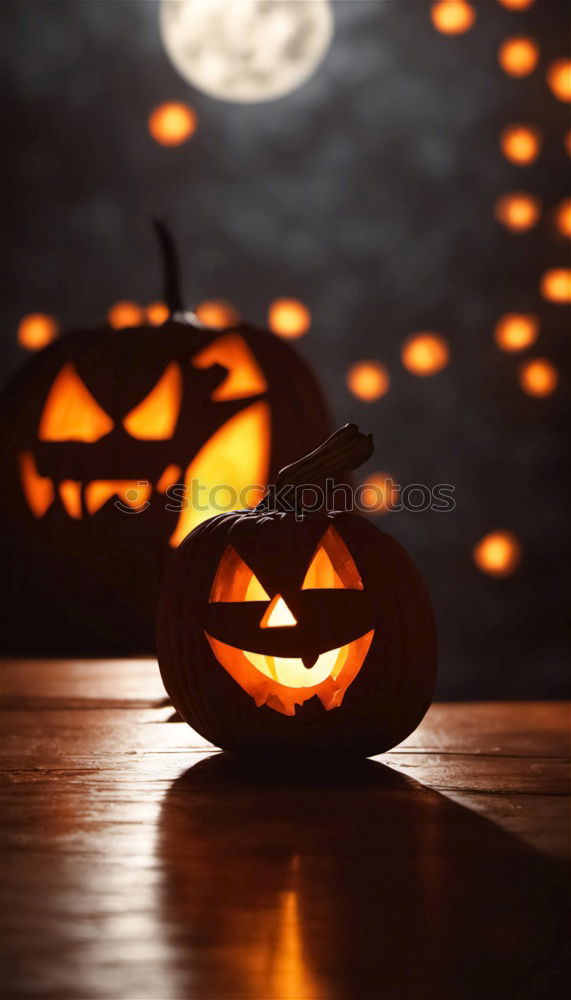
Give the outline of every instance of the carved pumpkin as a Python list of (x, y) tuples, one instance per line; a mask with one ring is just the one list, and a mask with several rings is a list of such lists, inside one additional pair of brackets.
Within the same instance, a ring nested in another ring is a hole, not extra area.
[[(372, 756), (401, 741), (416, 727), (430, 703), (434, 683), (436, 652), (434, 623), (426, 589), (411, 559), (395, 540), (355, 513), (289, 512), (265, 499), (256, 510), (218, 516), (197, 528), (175, 553), (164, 583), (159, 612), (157, 646), (163, 682), (177, 710), (192, 727), (223, 749), (243, 751), (350, 751)], [(371, 453), (372, 443), (349, 424), (310, 455), (279, 473), (277, 488), (293, 483), (314, 483), (356, 467)]]
[[(318, 442), (329, 422), (315, 378), (289, 345), (270, 334), (242, 323), (224, 330), (206, 328), (191, 314), (179, 312), (179, 292), (170, 290), (171, 317), (162, 327), (144, 326), (116, 331), (109, 328), (68, 333), (31, 360), (4, 396), (1, 413), (9, 436), (2, 456), (4, 529), (8, 538), (4, 572), (17, 599), (8, 616), (15, 624), (8, 648), (47, 651), (104, 652), (151, 651), (159, 581), (170, 554), (190, 531), (224, 505), (255, 506), (276, 469), (293, 458), (300, 441), (311, 446)], [(20, 630), (22, 616), (34, 621), (33, 633)], [(262, 488), (242, 494), (243, 487), (255, 484)]]

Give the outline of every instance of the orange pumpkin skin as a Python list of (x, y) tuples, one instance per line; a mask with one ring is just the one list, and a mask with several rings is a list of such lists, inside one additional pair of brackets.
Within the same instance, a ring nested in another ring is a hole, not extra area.
[[(383, 752), (403, 740), (417, 726), (431, 702), (436, 672), (436, 641), (434, 620), (427, 592), (416, 566), (398, 542), (363, 518), (351, 513), (306, 513), (299, 522), (289, 513), (259, 511), (218, 516), (196, 528), (175, 553), (163, 585), (158, 616), (157, 647), (162, 679), (173, 704), (185, 721), (207, 739), (223, 749), (245, 753), (301, 754), (350, 753), (367, 756)], [(309, 699), (300, 690), (298, 703), (284, 711), (283, 688), (264, 676), (259, 704), (221, 663), (209, 638), (212, 624), (229, 645), (292, 657), (340, 646), (374, 630), (369, 649), (336, 705), (330, 688), (317, 687)], [(298, 624), (274, 630), (259, 628), (261, 602), (229, 603), (228, 611), (210, 600), (218, 570), (229, 544), (252, 571), (269, 598), (281, 594)], [(302, 590), (304, 575), (326, 532), (332, 528), (349, 552), (362, 581), (362, 588)]]
[[(242, 324), (222, 330), (170, 319), (162, 327), (146, 326), (117, 330), (106, 328), (70, 332), (29, 360), (0, 400), (0, 415), (5, 431), (0, 460), (3, 487), (0, 496), (3, 532), (0, 566), (7, 593), (4, 651), (20, 653), (109, 655), (152, 652), (159, 584), (175, 545), (179, 513), (157, 485), (168, 466), (182, 470), (174, 482), (182, 482), (191, 461), (228, 422), (255, 407), (265, 407), (271, 421), (266, 480), (295, 456), (300, 443), (312, 448), (329, 429), (329, 417), (314, 375), (292, 347), (270, 333)], [(96, 402), (83, 440), (65, 440), (67, 430), (54, 405), (52, 418), (45, 417), (46, 403), (62, 372), (71, 373), (77, 407), (88, 392)], [(165, 374), (176, 370), (181, 395), (171, 427), (162, 424), (161, 439), (146, 432), (139, 408)], [(108, 483), (140, 481), (151, 483), (150, 507), (142, 513), (118, 512), (111, 485), (107, 497), (90, 493), (92, 481)], [(247, 364), (216, 361), (218, 347), (229, 336), (240, 342)], [(24, 487), (22, 472), (41, 477), (36, 511), (32, 509)], [(90, 495), (95, 509), (87, 510)]]

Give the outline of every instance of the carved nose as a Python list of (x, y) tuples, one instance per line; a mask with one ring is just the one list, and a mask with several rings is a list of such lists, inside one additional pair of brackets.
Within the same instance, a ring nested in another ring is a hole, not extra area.
[(297, 622), (291, 611), (282, 597), (277, 593), (270, 603), (263, 616), (260, 622), (260, 627), (265, 628), (272, 627), (288, 627), (295, 626)]

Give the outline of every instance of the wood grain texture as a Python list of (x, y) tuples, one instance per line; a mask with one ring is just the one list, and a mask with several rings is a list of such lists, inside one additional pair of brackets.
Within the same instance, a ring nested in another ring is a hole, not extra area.
[(568, 815), (568, 709), (559, 703), (437, 704), (416, 732), (396, 750), (348, 769), (338, 760), (323, 771), (292, 775), (263, 760), (255, 772), (216, 752), (185, 725), (173, 723), (154, 660), (118, 661), (12, 661), (4, 664), (3, 779), (3, 887), (4, 997), (64, 1000), (225, 1000), (496, 1000), (564, 995), (562, 911)]

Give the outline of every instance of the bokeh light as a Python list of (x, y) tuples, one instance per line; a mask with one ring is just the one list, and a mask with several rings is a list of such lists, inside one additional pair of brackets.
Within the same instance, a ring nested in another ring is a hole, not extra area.
[(484, 536), (475, 546), (473, 550), (473, 558), (478, 569), (489, 575), (497, 577), (505, 577), (511, 575), (520, 564), (522, 553), (521, 546), (515, 535), (509, 531), (498, 529)]
[(506, 74), (516, 77), (523, 77), (529, 75), (536, 67), (539, 57), (539, 48), (532, 39), (524, 37), (513, 37), (504, 41), (500, 47), (498, 57), (500, 65)]
[(192, 136), (197, 127), (197, 117), (195, 113), (189, 106), (182, 102), (166, 102), (153, 110), (148, 119), (148, 128), (153, 139), (163, 146), (176, 146), (182, 144)]
[(307, 333), (311, 324), (311, 315), (309, 309), (301, 302), (292, 298), (283, 298), (274, 301), (269, 307), (268, 318), (269, 328), (275, 333), (285, 338), (295, 339)]
[(471, 28), (476, 18), (476, 13), (472, 5), (464, 0), (440, 0), (431, 6), (431, 16), (434, 27), (442, 33), (451, 35), (462, 34)]
[(362, 505), (367, 508), (368, 512), (379, 515), (388, 513), (398, 501), (399, 495), (399, 486), (390, 475), (380, 472), (375, 472), (368, 477), (361, 487), (360, 498)]
[(564, 236), (571, 239), (571, 198), (566, 198), (557, 207), (555, 211), (555, 221), (558, 231)]
[(147, 306), (145, 312), (147, 321), (152, 325), (160, 326), (169, 318), (169, 310), (165, 303), (161, 301), (151, 303)]
[(550, 88), (555, 97), (560, 100), (566, 102), (571, 102), (571, 60), (562, 58), (551, 63), (547, 71), (547, 80)]
[(571, 303), (571, 269), (561, 268), (555, 268), (549, 270), (542, 275), (540, 286), (542, 296), (549, 301), (560, 304)]
[(57, 334), (58, 330), (58, 324), (54, 317), (41, 313), (34, 313), (26, 315), (22, 318), (18, 326), (17, 334), (19, 343), (28, 350), (35, 350), (43, 348), (53, 341)]
[(526, 192), (510, 192), (499, 197), (495, 203), (494, 212), (496, 219), (513, 233), (524, 233), (533, 228), (538, 222), (541, 212), (541, 202), (536, 196)]
[(547, 396), (553, 393), (557, 387), (559, 379), (559, 375), (555, 366), (548, 360), (544, 358), (538, 358), (522, 362), (518, 370), (518, 379), (521, 387), (528, 395), (540, 398)]
[(541, 145), (541, 134), (537, 128), (531, 126), (514, 124), (508, 126), (502, 130), (500, 138), (500, 147), (503, 154), (509, 161), (517, 165), (526, 165), (532, 163), (538, 156)]
[(447, 341), (440, 334), (424, 332), (412, 335), (404, 344), (401, 353), (402, 364), (412, 373), (419, 376), (429, 376), (441, 371), (449, 362), (449, 349)]
[(494, 333), (494, 338), (498, 347), (504, 351), (511, 352), (523, 350), (535, 343), (539, 334), (540, 322), (539, 317), (531, 314), (510, 313), (502, 316), (496, 325)]
[(124, 300), (117, 303), (110, 308), (107, 315), (108, 323), (115, 329), (119, 329), (141, 325), (145, 322), (145, 315), (144, 311), (137, 303), (128, 300)]
[(374, 401), (386, 394), (390, 385), (390, 377), (385, 366), (378, 361), (370, 360), (363, 360), (352, 365), (347, 374), (347, 385), (352, 394), (363, 401), (370, 402)]
[(195, 309), (195, 313), (202, 323), (210, 327), (217, 329), (221, 329), (234, 326), (239, 322), (240, 318), (239, 313), (231, 303), (222, 299), (217, 300), (206, 300), (198, 304)]
[(499, 0), (502, 6), (510, 10), (517, 11), (527, 9), (532, 6), (535, 0)]

